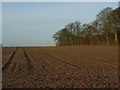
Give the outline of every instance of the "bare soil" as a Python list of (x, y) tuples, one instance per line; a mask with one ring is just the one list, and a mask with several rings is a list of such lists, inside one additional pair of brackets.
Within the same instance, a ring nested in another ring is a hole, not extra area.
[(70, 46), (68, 47), (10, 47), (12, 48), (4, 47), (2, 49), (2, 70), (3, 88), (41, 88), (39, 87), (46, 88), (107, 88), (117, 88), (118, 86), (118, 47), (116, 46)]
[(2, 89), (2, 47), (0, 45), (0, 89)]

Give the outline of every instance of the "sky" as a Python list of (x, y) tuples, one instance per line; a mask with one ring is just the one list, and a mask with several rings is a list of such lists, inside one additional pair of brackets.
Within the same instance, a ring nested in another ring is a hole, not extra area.
[(78, 2), (70, 2), (47, 2), (3, 2), (2, 5), (2, 40), (3, 46), (54, 46), (55, 44), (53, 38), (52, 39), (53, 34), (63, 28), (68, 24), (76, 21), (77, 20), (81, 22), (82, 24), (85, 23), (89, 23), (95, 20), (97, 14), (103, 9), (107, 7), (111, 7), (114, 9), (118, 7), (118, 3), (116, 2)]
[(2, 3), (0, 1), (0, 44), (2, 44)]

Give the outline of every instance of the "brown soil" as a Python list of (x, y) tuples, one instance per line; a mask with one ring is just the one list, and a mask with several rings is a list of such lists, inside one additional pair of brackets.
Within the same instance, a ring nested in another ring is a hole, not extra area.
[(3, 88), (31, 88), (29, 87), (36, 88), (44, 87), (51, 88), (103, 88), (107, 87), (112, 88), (118, 87), (118, 47), (116, 46), (71, 46), (69, 47), (32, 47), (6, 48), (7, 47), (2, 48), (2, 58), (3, 64), (2, 68), (3, 74), (2, 72), (3, 77), (2, 78), (3, 84)]
[(2, 89), (2, 68), (1, 70), (2, 66), (2, 47), (0, 45), (0, 89)]

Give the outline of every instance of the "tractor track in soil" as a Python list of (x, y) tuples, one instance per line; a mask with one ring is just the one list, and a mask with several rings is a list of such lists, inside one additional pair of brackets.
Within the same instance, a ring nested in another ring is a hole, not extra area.
[[(3, 84), (3, 87), (9, 87), (7, 86), (14, 87), (25, 87), (24, 85), (25, 83), (26, 87), (31, 87), (30, 85), (32, 85), (32, 87), (53, 87), (75, 87), (79, 86), (79, 80), (83, 81), (83, 85), (88, 79), (88, 82), (93, 81), (95, 81), (88, 78), (91, 76), (96, 78), (95, 80), (102, 81), (98, 79), (100, 78), (99, 77), (97, 78), (93, 75), (99, 74), (97, 75), (103, 78), (105, 82), (107, 82), (105, 78), (103, 77), (107, 77), (105, 73), (109, 74), (109, 72), (104, 72), (100, 71), (105, 68), (104, 67), (108, 68), (108, 66), (104, 66), (104, 64), (107, 65), (107, 63), (103, 62), (95, 61), (91, 61), (93, 62), (100, 66), (100, 70), (97, 68), (99, 67), (92, 67), (92, 65), (88, 66), (87, 66), (82, 63), (81, 62), (81, 66), (78, 66), (77, 64), (69, 62), (69, 61), (63, 58), (63, 59), (60, 58), (55, 55), (50, 53), (45, 50), (41, 49), (39, 49), (39, 52), (35, 50), (35, 52), (33, 49), (21, 48), (16, 48), (15, 50), (10, 57), (3, 67), (2, 66), (3, 74), (3, 80), (5, 80)], [(108, 82), (111, 83), (111, 87), (114, 87), (114, 82), (116, 82), (114, 78)], [(86, 87), (97, 87), (95, 86), (94, 86), (94, 82), (91, 82), (90, 85), (86, 84)], [(7, 69), (10, 69), (11, 71), (12, 72), (8, 72), (8, 80), (4, 78), (6, 78), (7, 73), (6, 73), (4, 73), (5, 70), (7, 72)], [(108, 63), (109, 66), (110, 64), (113, 68), (115, 67), (116, 69), (116, 66), (117, 65)], [(10, 77), (9, 74), (14, 74), (13, 77)], [(25, 82), (31, 82), (34, 84), (28, 84)], [(17, 72), (20, 72), (20, 75), (19, 73), (17, 77)], [(109, 78), (111, 78), (111, 75), (108, 75)], [(98, 72), (93, 72), (97, 70), (98, 70)], [(114, 81), (113, 83), (112, 85), (112, 81)], [(16, 86), (14, 85), (16, 82)], [(114, 68), (112, 71), (113, 72)], [(19, 78), (18, 80), (16, 79)], [(19, 55), (19, 59), (18, 57)], [(83, 58), (85, 58), (84, 56)], [(86, 58), (85, 60), (87, 60)], [(89, 59), (88, 61), (90, 61)], [(102, 65), (103, 63), (103, 67)], [(88, 72), (88, 76), (87, 74)], [(82, 87), (81, 85), (80, 87)], [(26, 73), (27, 72), (29, 73)], [(114, 76), (114, 73), (113, 74)], [(9, 81), (10, 80), (12, 81)], [(9, 83), (10, 82), (12, 83)], [(52, 85), (53, 83), (53, 86)], [(78, 86), (75, 86), (76, 85)]]
[(27, 60), (27, 64), (29, 68), (29, 70), (30, 70), (34, 68), (35, 68), (35, 64), (33, 67), (33, 63), (41, 66), (42, 70), (43, 71), (49, 73), (49, 72), (44, 69), (49, 65), (48, 63), (44, 61), (44, 63), (42, 62), (43, 63), (40, 62), (31, 55), (28, 51), (23, 48), (22, 47), (24, 55), (25, 56)]
[(7, 68), (8, 68), (12, 61), (18, 49), (17, 47), (16, 50), (13, 52), (8, 61), (2, 68), (3, 73)]
[(29, 57), (24, 48), (23, 47), (23, 51), (25, 56), (26, 57), (29, 69), (30, 71), (33, 67), (33, 66)]
[[(60, 59), (59, 57), (55, 57), (54, 55), (47, 53), (47, 51), (43, 49), (42, 48), (42, 53), (46, 54), (46, 55), (55, 59), (66, 64), (73, 66), (79, 69), (82, 69), (78, 66), (67, 62), (66, 61), (65, 59)], [(91, 62), (103, 64), (108, 64), (106, 65), (110, 64), (108, 65), (113, 65), (117, 67), (118, 64), (105, 62), (106, 61), (91, 61), (91, 59), (89, 59), (86, 57), (80, 55), (80, 59), (81, 58), (89, 62)]]
[[(63, 63), (67, 65), (69, 65), (75, 68), (80, 69), (81, 69), (81, 68), (73, 64), (69, 63), (64, 60), (58, 58), (45, 52), (44, 51), (40, 51), (45, 55), (47, 56), (45, 57), (51, 57), (53, 59), (50, 59), (54, 61), (55, 60), (59, 62)], [(30, 55), (33, 59), (34, 57), (30, 54)], [(34, 60), (35, 60), (36, 59), (34, 59)]]

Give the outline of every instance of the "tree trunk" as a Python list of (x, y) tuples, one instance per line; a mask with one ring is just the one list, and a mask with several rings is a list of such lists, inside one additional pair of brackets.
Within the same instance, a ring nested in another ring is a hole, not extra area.
[(90, 36), (90, 44), (92, 45), (93, 44), (92, 41), (92, 36)]
[(116, 44), (118, 40), (117, 37), (117, 32), (115, 30), (115, 38)]
[(106, 33), (106, 41), (107, 39), (106, 45), (109, 45), (109, 40), (108, 33)]

